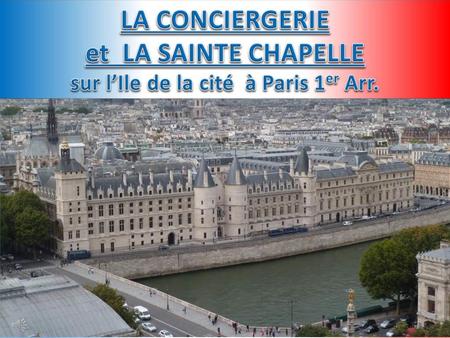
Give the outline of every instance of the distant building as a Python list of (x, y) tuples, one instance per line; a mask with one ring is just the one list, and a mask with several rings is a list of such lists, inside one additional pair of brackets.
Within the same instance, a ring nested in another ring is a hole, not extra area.
[(429, 125), (422, 127), (409, 127), (405, 128), (402, 134), (401, 139), (401, 143), (430, 143), (434, 144), (445, 143), (450, 143), (450, 127), (441, 127), (434, 125)]
[(414, 184), (415, 194), (430, 197), (450, 199), (450, 152), (443, 153), (435, 152), (433, 153), (426, 153), (422, 155), (415, 165), (415, 180)]
[(423, 327), (432, 324), (441, 323), (450, 319), (450, 291), (449, 287), (450, 281), (450, 248), (448, 242), (441, 242), (441, 249), (434, 250), (417, 255), (418, 265), (418, 301), (417, 322), (419, 327)]
[(135, 332), (126, 323), (113, 309), (96, 296), (71, 280), (61, 276), (48, 275), (29, 279), (0, 279), (0, 336), (19, 337), (55, 336), (63, 337), (74, 336), (78, 337), (97, 336), (134, 336)]
[(3, 183), (7, 184), (10, 188), (12, 188), (14, 184), (14, 175), (16, 171), (16, 159), (17, 153), (14, 151), (4, 151), (0, 152), (0, 174), (3, 178)]

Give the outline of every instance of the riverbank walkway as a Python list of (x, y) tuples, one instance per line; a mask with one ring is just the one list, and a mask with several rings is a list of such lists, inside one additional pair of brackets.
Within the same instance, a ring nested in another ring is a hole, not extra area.
[[(54, 273), (63, 274), (81, 284), (90, 286), (108, 281), (110, 287), (115, 289), (124, 296), (129, 306), (142, 305), (148, 307), (149, 311), (154, 319), (162, 325), (154, 325), (159, 329), (166, 328), (176, 336), (218, 336), (220, 331), (220, 336), (252, 336), (255, 328), (255, 336), (267, 335), (271, 328), (250, 326), (247, 331), (247, 326), (172, 296), (159, 290), (132, 281), (115, 275), (103, 270), (76, 261), (62, 267), (56, 267)], [(275, 336), (292, 336), (289, 328), (279, 328), (278, 332), (275, 332)], [(213, 324), (213, 320), (217, 315), (217, 322)], [(233, 327), (235, 323), (237, 330)]]

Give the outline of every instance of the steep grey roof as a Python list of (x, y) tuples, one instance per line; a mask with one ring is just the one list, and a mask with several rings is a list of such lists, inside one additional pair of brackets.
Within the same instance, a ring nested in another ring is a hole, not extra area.
[(65, 159), (67, 160), (62, 159), (59, 163), (57, 167), (57, 170), (64, 173), (75, 172), (80, 172), (85, 171), (84, 167), (77, 161), (74, 159)]
[(264, 174), (265, 173), (259, 174), (248, 175), (246, 178), (249, 186), (250, 185), (260, 185), (265, 183), (270, 185), (273, 184), (277, 184), (289, 182), (293, 183), (293, 179), (289, 174), (289, 173), (283, 171), (280, 176), (280, 172), (274, 172), (268, 173)]
[(428, 165), (443, 166), (450, 166), (450, 152), (442, 153), (434, 152), (432, 153), (427, 153), (423, 154), (417, 162), (417, 163), (422, 164)]
[(360, 167), (364, 162), (368, 162), (376, 166), (376, 162), (371, 156), (370, 157), (366, 151), (346, 151), (338, 160), (337, 162), (345, 163), (351, 166), (356, 167)]
[(306, 173), (306, 175), (309, 171), (309, 158), (307, 152), (307, 148), (303, 147), (301, 151), (297, 158), (295, 165), (295, 172), (299, 174), (304, 173)]
[(2, 151), (4, 152), (0, 152), (0, 166), (15, 166), (16, 164), (16, 152), (6, 151)]
[(280, 163), (272, 161), (268, 161), (252, 159), (242, 159), (238, 161), (241, 167), (241, 168), (248, 169), (254, 171), (262, 171), (266, 170), (268, 172), (274, 172), (279, 170), (280, 168), (286, 171), (290, 170), (289, 169), (289, 164), (284, 163)]
[(37, 177), (42, 187), (43, 186), (47, 186), (47, 182), (54, 176), (54, 168), (48, 167), (46, 168), (38, 168), (36, 169), (37, 173)]
[(197, 174), (195, 180), (194, 187), (197, 188), (207, 188), (216, 186), (209, 169), (204, 158), (203, 157), (198, 167)]
[(224, 183), (227, 185), (245, 185), (247, 182), (246, 178), (242, 171), (238, 158), (235, 156), (231, 165), (226, 182)]
[(110, 161), (119, 160), (123, 160), (123, 157), (120, 151), (116, 148), (112, 142), (105, 142), (101, 147), (97, 149), (95, 153), (95, 157), (97, 160)]
[(320, 169), (316, 170), (316, 174), (317, 180), (326, 180), (339, 178), (351, 177), (355, 177), (357, 176), (354, 170), (350, 167), (344, 167), (340, 168)]
[[(22, 151), (23, 156), (42, 157), (48, 156), (51, 154), (56, 156), (59, 152), (59, 147), (58, 143), (53, 143), (49, 142), (46, 136), (33, 136), (29, 141), (25, 147)], [(71, 143), (81, 142), (81, 137), (78, 135), (68, 135), (59, 138), (60, 142), (64, 140)]]
[(124, 189), (124, 196), (128, 194), (128, 187), (132, 187), (135, 195), (137, 187), (142, 186), (145, 195), (147, 192), (147, 187), (151, 185), (154, 190), (159, 184), (163, 193), (167, 193), (169, 188), (173, 192), (177, 191), (177, 184), (186, 185), (188, 179), (187, 175), (173, 173), (173, 182), (170, 181), (170, 173), (162, 173), (160, 174), (153, 174), (153, 185), (150, 184), (150, 174), (141, 174), (142, 185), (139, 179), (139, 174), (126, 175), (126, 187), (124, 184), (122, 175), (107, 177), (94, 177), (94, 189), (91, 185), (91, 182), (87, 182), (87, 189), (92, 191), (94, 198), (97, 198), (97, 193), (100, 188), (105, 194), (110, 187), (113, 191), (113, 196), (118, 198), (118, 188), (121, 187)]
[(58, 336), (62, 337), (73, 336), (122, 336), (134, 332), (116, 312), (100, 299), (71, 280), (61, 276), (51, 275), (24, 280), (14, 279), (0, 280), (0, 336)]
[(413, 166), (405, 162), (399, 161), (391, 161), (393, 162), (382, 163), (378, 164), (380, 172), (385, 172), (383, 173), (390, 172), (395, 172), (408, 171), (413, 170)]

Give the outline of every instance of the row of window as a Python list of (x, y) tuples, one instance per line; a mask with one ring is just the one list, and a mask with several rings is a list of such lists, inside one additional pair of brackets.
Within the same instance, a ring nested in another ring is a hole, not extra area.
[[(100, 192), (96, 195), (98, 199), (103, 199), (104, 197), (113, 198), (121, 198), (125, 196), (130, 197), (137, 196), (141, 196), (145, 195), (145, 191), (142, 187), (138, 187), (136, 194), (133, 188), (130, 188), (127, 192), (123, 191), (119, 191), (117, 196), (112, 193), (106, 193)], [(186, 189), (180, 188), (179, 187), (176, 191), (169, 187), (165, 192), (161, 187), (154, 191), (148, 187), (147, 195), (160, 194), (158, 195), (165, 194), (189, 192), (191, 191), (191, 187), (187, 187)], [(94, 198), (92, 190), (88, 190), (88, 200), (92, 200)]]
[[(177, 225), (182, 227), (183, 223), (185, 217), (188, 226), (192, 224), (192, 214), (188, 213), (183, 218), (183, 214), (179, 214), (175, 219), (173, 215), (168, 215), (165, 224), (169, 226)], [(148, 218), (148, 227), (152, 228), (156, 225), (161, 228), (164, 224), (164, 219), (162, 215), (157, 218), (152, 216)], [(142, 230), (144, 227), (144, 218), (138, 218), (136, 224), (136, 229)], [(128, 223), (128, 231), (135, 231), (135, 219), (129, 219), (127, 223)], [(100, 234), (105, 233), (105, 222), (102, 221), (98, 223), (98, 233)], [(109, 228), (109, 232), (111, 233), (115, 232), (115, 226), (117, 223), (113, 220), (108, 222)], [(125, 220), (118, 220), (119, 232), (125, 232)], [(91, 236), (94, 232), (94, 223), (90, 222), (88, 223), (89, 233)]]
[[(277, 215), (281, 216), (285, 214), (285, 210), (284, 206), (280, 206), (279, 208), (275, 207), (270, 208), (272, 209), (267, 208), (267, 207), (262, 210), (260, 209), (256, 209), (256, 214), (254, 212), (253, 210), (249, 210), (249, 219), (255, 218), (255, 214), (256, 216), (256, 218), (260, 218), (262, 214), (261, 215), (261, 211), (263, 211), (263, 217), (277, 216)], [(292, 214), (292, 207), (293, 206), (289, 205), (286, 208), (286, 214)], [(294, 213), (298, 214), (300, 209), (299, 205), (295, 205), (294, 208)], [(303, 214), (307, 214), (307, 208), (303, 208)], [(271, 213), (269, 212), (271, 209)]]
[[(377, 176), (378, 176), (378, 180), (385, 179), (394, 178), (392, 179), (406, 177), (410, 177), (410, 173), (406, 172), (404, 176), (403, 173), (382, 174), (374, 175), (368, 175), (359, 177), (359, 183), (368, 182), (370, 182), (372, 177), (372, 181), (376, 181)], [(339, 182), (342, 185), (347, 185), (347, 180), (342, 180), (343, 181), (338, 180), (334, 181), (334, 186), (340, 186)], [(331, 188), (332, 182), (330, 181), (326, 182), (320, 182), (319, 184), (320, 188), (324, 187), (325, 185)], [(353, 178), (348, 180), (351, 184), (355, 184), (355, 178)]]
[[(277, 185), (265, 186), (264, 185), (263, 192), (277, 191), (279, 190), (281, 191), (293, 189), (300, 189), (300, 188), (299, 184), (295, 184), (293, 187), (290, 183), (285, 183), (287, 184), (280, 184), (277, 188)], [(261, 187), (259, 186), (255, 186), (257, 187), (252, 187), (248, 188), (248, 193), (251, 194), (254, 192), (257, 193), (261, 193), (262, 191)], [(303, 184), (303, 189), (307, 189), (307, 184), (305, 181)]]

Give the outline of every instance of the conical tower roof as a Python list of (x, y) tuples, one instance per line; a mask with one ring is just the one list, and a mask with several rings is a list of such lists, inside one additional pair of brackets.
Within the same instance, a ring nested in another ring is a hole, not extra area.
[(230, 168), (227, 179), (225, 183), (227, 185), (246, 185), (247, 181), (245, 176), (242, 171), (239, 160), (238, 160), (237, 156), (234, 156), (233, 161)]
[(295, 166), (295, 172), (299, 174), (303, 173), (307, 174), (309, 171), (309, 157), (307, 153), (307, 149), (303, 147), (300, 153), (297, 157), (296, 163)]
[(197, 174), (195, 179), (194, 186), (196, 188), (208, 188), (216, 186), (209, 169), (204, 158), (203, 157), (198, 168)]

